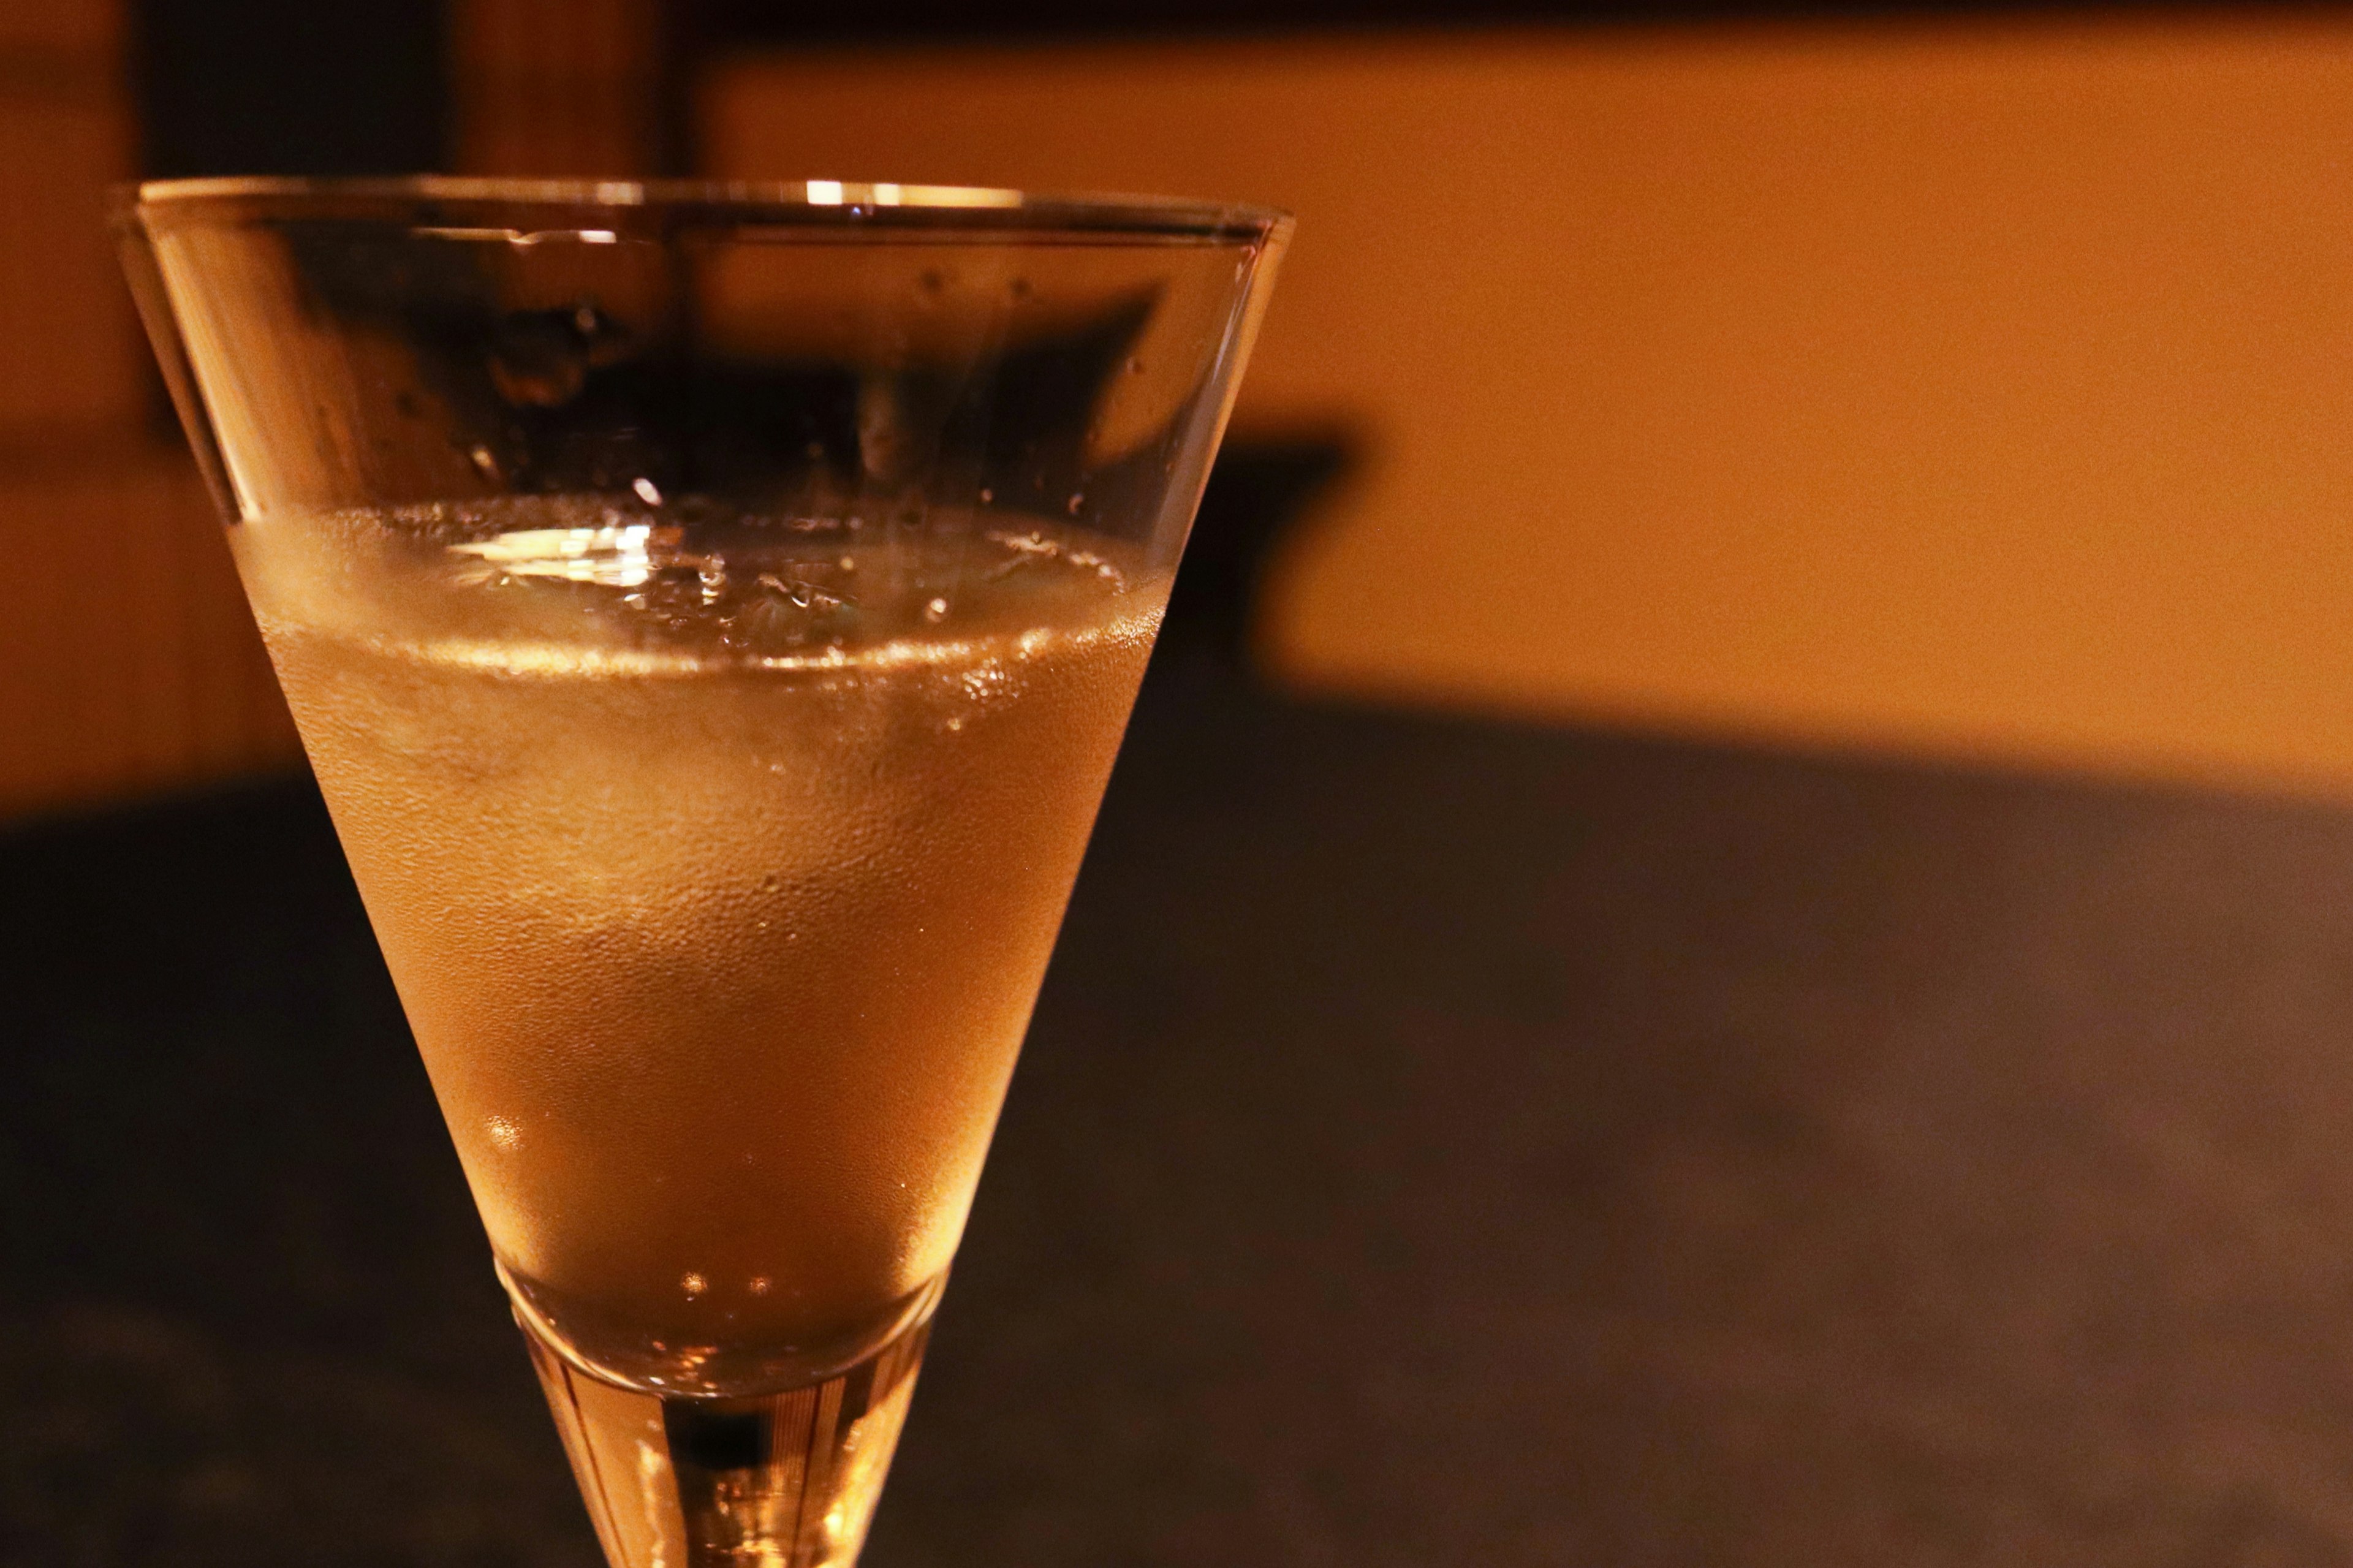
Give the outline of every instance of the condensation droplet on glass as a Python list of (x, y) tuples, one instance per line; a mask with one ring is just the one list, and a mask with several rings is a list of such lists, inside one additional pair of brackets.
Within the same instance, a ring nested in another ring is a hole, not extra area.
[(949, 610), (949, 605), (946, 599), (940, 597), (934, 597), (926, 604), (923, 612), (924, 619), (929, 623), (937, 624), (944, 619)]
[(749, 1293), (756, 1297), (765, 1297), (772, 1289), (772, 1281), (767, 1276), (753, 1276), (748, 1284)]
[(1079, 515), (1084, 504), (1084, 497), (1082, 492), (1075, 492), (1068, 499), (1067, 510), (1071, 517)]
[(698, 1298), (704, 1294), (708, 1288), (708, 1283), (703, 1276), (696, 1272), (688, 1272), (681, 1277), (681, 1287), (684, 1294), (691, 1299)]
[(993, 503), (994, 498), (993, 489), (982, 488), (978, 493), (978, 498), (981, 504), (986, 505)]
[(631, 487), (635, 494), (649, 506), (658, 507), (663, 504), (660, 491), (649, 478), (640, 476), (634, 479)]
[(839, 570), (844, 574), (854, 574), (858, 568), (855, 557), (846, 554), (839, 558), (837, 564)]
[(962, 717), (952, 717), (945, 721), (944, 728), (950, 732), (960, 732), (964, 727), (965, 721)]
[(485, 445), (478, 445), (472, 447), (469, 455), (475, 468), (487, 478), (497, 481), (501, 477), (498, 462), (491, 449)]
[(512, 1150), (520, 1145), (521, 1132), (518, 1124), (504, 1117), (493, 1116), (488, 1119), (486, 1125), (487, 1133), (493, 1145), (502, 1150)]

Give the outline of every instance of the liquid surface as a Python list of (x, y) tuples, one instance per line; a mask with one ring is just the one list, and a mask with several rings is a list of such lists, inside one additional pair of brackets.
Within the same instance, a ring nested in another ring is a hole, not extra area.
[(965, 521), (893, 539), (834, 520), (700, 519), (551, 499), (469, 511), (259, 517), (231, 531), (248, 590), (504, 1270), (543, 1325), (601, 1371), (653, 1386), (726, 1392), (820, 1375), (878, 1342), (923, 1304), (955, 1250), (1008, 1075), (1165, 601), (1167, 583), (1079, 530)]

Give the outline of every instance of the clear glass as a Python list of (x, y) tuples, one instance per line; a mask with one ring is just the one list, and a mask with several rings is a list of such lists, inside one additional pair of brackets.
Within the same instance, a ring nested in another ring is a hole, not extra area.
[(1037, 989), (1289, 224), (1254, 209), (887, 184), (596, 184), (432, 180), (170, 182), (126, 193), (118, 216), (126, 268), (405, 1005), (604, 1545), (615, 1565), (849, 1563), (862, 1540)]

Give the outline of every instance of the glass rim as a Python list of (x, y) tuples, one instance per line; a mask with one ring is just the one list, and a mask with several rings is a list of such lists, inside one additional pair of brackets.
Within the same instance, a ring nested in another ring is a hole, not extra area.
[(1294, 226), (1291, 214), (1270, 206), (1143, 195), (1039, 193), (986, 186), (839, 180), (561, 179), (429, 175), (351, 177), (230, 176), (159, 180), (118, 184), (111, 193), (118, 216), (164, 223), (332, 218), (372, 220), (432, 227), (423, 217), (540, 210), (545, 215), (601, 215), (616, 229), (732, 222), (829, 230), (977, 229), (1044, 235), (1060, 231), (1144, 240), (1281, 241)]

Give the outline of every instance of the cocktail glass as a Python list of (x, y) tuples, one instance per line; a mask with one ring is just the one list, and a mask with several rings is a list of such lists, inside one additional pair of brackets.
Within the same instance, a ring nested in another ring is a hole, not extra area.
[(165, 182), (126, 194), (118, 218), (127, 270), (427, 1067), (600, 1539), (615, 1566), (849, 1563), (871, 1518), (1020, 1039), (1289, 225), (1280, 215), (1240, 207), (893, 184), (600, 184), (421, 180)]

